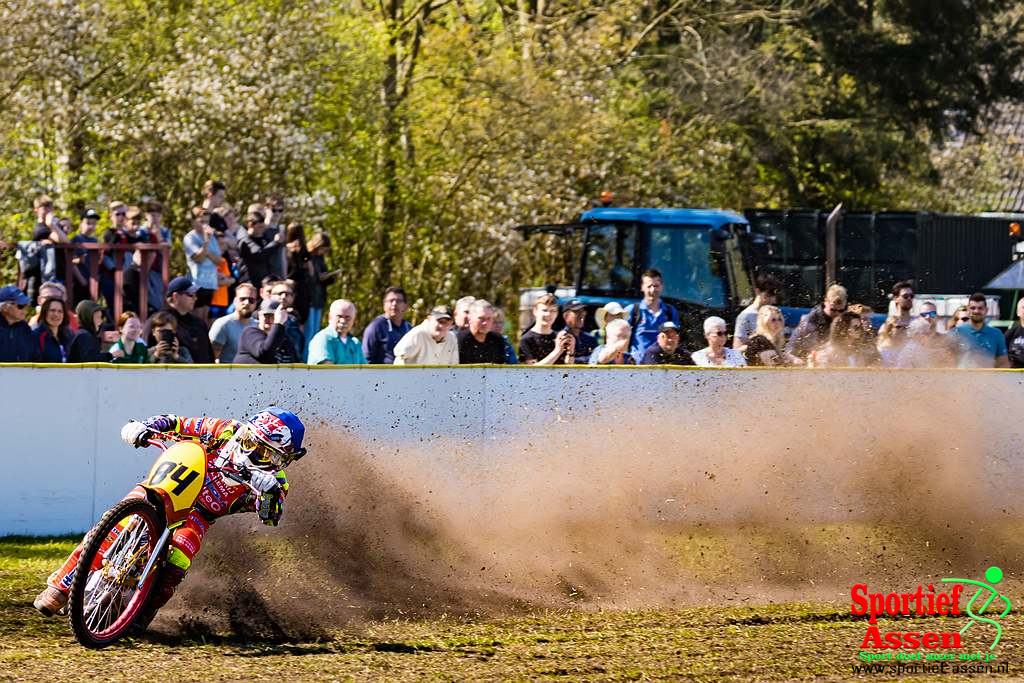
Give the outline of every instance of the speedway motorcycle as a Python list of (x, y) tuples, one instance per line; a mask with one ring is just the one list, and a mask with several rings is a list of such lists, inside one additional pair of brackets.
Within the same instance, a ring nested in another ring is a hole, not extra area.
[(82, 645), (91, 648), (103, 648), (128, 635), (143, 632), (153, 615), (146, 615), (146, 607), (166, 561), (170, 538), (174, 529), (184, 522), (195, 505), (209, 471), (220, 471), (241, 483), (248, 483), (250, 473), (244, 469), (207, 465), (207, 450), (203, 443), (167, 434), (156, 434), (149, 437), (148, 444), (160, 448), (161, 452), (146, 477), (122, 500), (109, 509), (86, 536), (71, 587), (67, 609), (70, 623), (76, 637)]

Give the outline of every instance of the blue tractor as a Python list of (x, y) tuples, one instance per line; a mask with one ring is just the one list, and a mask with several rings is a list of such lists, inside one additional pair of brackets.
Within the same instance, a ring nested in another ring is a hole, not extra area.
[[(687, 337), (694, 341), (702, 338), (701, 327), (704, 317), (715, 314), (730, 320), (753, 295), (751, 274), (756, 252), (765, 250), (766, 237), (752, 233), (747, 219), (741, 214), (723, 210), (628, 208), (603, 207), (586, 211), (574, 223), (518, 226), (525, 235), (543, 232), (582, 237), (583, 246), (574, 287), (557, 290), (562, 299), (574, 297), (585, 301), (590, 314), (608, 302), (617, 301), (625, 305), (641, 299), (640, 276), (648, 267), (662, 271), (664, 282), (663, 298), (678, 308)], [(521, 310), (528, 310), (533, 300), (544, 288), (523, 291)]]

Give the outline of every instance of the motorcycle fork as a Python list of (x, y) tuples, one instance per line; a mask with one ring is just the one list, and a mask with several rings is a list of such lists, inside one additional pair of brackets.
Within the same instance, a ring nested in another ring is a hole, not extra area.
[(149, 558), (138, 581), (139, 586), (143, 586), (157, 560), (161, 555), (168, 541), (172, 532), (170, 527), (165, 527), (155, 546), (154, 551)]

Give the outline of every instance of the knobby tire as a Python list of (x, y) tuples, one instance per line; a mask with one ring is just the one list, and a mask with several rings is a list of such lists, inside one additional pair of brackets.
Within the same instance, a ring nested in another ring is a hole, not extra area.
[[(153, 553), (157, 541), (164, 528), (162, 517), (156, 508), (148, 501), (140, 498), (129, 498), (121, 501), (105, 513), (97, 524), (88, 534), (76, 569), (69, 597), (69, 621), (77, 639), (84, 647), (95, 648), (106, 647), (128, 634), (135, 635), (139, 630), (133, 628), (140, 616), (145, 613), (145, 607), (151, 596), (160, 567), (160, 559), (158, 559), (144, 585), (138, 586), (118, 616), (104, 629), (97, 629), (90, 626), (89, 617), (86, 613), (86, 588), (92, 573), (89, 569), (100, 552), (103, 541), (120, 522), (134, 515), (142, 519), (148, 537), (144, 544), (148, 549), (147, 557)], [(117, 541), (113, 541), (110, 548), (117, 548)], [(110, 602), (114, 600), (113, 591), (106, 591), (111, 594)]]

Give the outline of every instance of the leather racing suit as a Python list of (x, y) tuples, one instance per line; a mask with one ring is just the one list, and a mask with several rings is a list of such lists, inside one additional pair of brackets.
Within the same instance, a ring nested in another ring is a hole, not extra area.
[[(168, 550), (166, 565), (161, 573), (147, 610), (149, 618), (170, 599), (191, 565), (211, 524), (218, 518), (230, 514), (258, 511), (261, 496), (247, 485), (231, 478), (222, 472), (209, 469), (193, 510), (185, 520), (173, 528)], [(176, 434), (201, 440), (207, 450), (207, 465), (245, 467), (253, 469), (247, 458), (224, 449), (242, 423), (235, 420), (206, 417), (179, 417), (172, 415), (157, 415), (144, 420), (143, 424), (151, 431)], [(83, 545), (84, 539), (61, 567), (50, 576), (47, 583), (65, 594), (69, 593)], [(279, 485), (276, 490), (262, 495), (274, 495), (272, 514), (263, 522), (275, 526), (281, 516), (283, 499), (287, 495), (288, 483), (284, 470), (273, 473)], [(146, 497), (146, 490), (141, 486), (136, 486), (125, 498)], [(114, 540), (115, 536), (105, 542), (104, 547)]]

